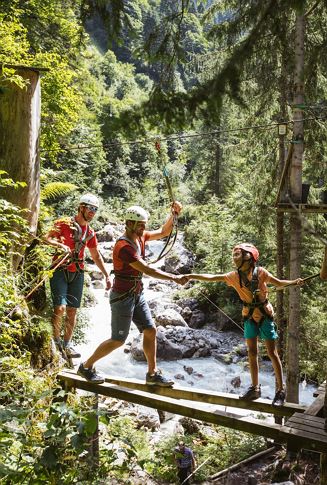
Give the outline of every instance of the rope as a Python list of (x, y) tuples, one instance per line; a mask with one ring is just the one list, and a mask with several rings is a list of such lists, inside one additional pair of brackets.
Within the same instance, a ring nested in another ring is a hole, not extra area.
[(212, 459), (212, 457), (208, 457), (205, 461), (200, 464), (190, 475), (188, 475), (182, 483), (181, 485), (182, 485), (194, 475), (205, 463), (209, 461), (209, 459)]
[[(316, 120), (326, 121), (326, 117), (319, 117), (316, 116), (312, 117), (304, 118), (300, 120), (289, 120), (265, 124), (248, 126), (237, 128), (214, 130), (207, 132), (198, 132), (190, 134), (175, 134), (160, 138), (163, 141), (170, 141), (189, 138), (203, 137), (226, 133), (236, 133), (245, 131), (256, 130), (268, 131), (269, 130), (277, 127), (282, 124), (290, 124), (308, 121), (318, 121)], [(95, 145), (96, 144), (84, 145), (78, 145), (56, 149), (45, 149), (47, 148), (40, 149), (40, 152), (67, 152), (75, 150), (82, 150), (92, 148), (103, 148), (103, 149), (112, 147), (128, 145), (134, 145), (151, 143), (157, 141), (157, 137), (150, 137), (139, 140), (135, 140), (123, 142), (113, 142)]]
[[(172, 249), (176, 241), (178, 233), (178, 217), (172, 208), (173, 223), (171, 231), (168, 236), (164, 246), (157, 258), (148, 264), (154, 264), (166, 256)], [(161, 150), (160, 141), (156, 139), (155, 145), (156, 151), (157, 149), (158, 156), (163, 166), (163, 173), (165, 180), (170, 200), (172, 204), (176, 201), (174, 195), (166, 167), (164, 163)], [(174, 237), (173, 232), (175, 228)]]

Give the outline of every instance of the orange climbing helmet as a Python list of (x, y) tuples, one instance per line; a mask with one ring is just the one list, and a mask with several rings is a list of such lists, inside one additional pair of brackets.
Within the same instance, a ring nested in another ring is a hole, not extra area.
[(238, 249), (248, 252), (251, 254), (254, 261), (255, 262), (257, 262), (259, 258), (259, 252), (258, 250), (253, 244), (249, 243), (243, 243), (236, 245), (233, 250)]

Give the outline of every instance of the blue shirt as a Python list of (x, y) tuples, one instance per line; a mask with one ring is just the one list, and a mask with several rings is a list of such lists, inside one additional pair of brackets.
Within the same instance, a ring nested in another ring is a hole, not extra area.
[(186, 446), (182, 452), (178, 447), (175, 451), (176, 451), (176, 458), (178, 465), (179, 468), (189, 468), (193, 465), (192, 464), (193, 453), (191, 449), (187, 447)]

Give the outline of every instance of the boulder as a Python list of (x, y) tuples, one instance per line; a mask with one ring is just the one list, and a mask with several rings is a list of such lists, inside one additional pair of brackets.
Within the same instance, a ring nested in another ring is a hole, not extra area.
[(188, 327), (188, 325), (180, 314), (175, 310), (171, 308), (165, 310), (161, 313), (156, 316), (155, 319), (156, 323), (164, 327), (171, 326), (177, 326)]
[(99, 231), (96, 232), (96, 235), (98, 242), (104, 242), (113, 241), (115, 237), (116, 232), (114, 228), (111, 224), (108, 224), (104, 226), (104, 228)]
[(188, 323), (191, 328), (193, 328), (197, 329), (203, 327), (205, 323), (206, 318), (204, 313), (200, 310), (193, 310), (192, 313)]

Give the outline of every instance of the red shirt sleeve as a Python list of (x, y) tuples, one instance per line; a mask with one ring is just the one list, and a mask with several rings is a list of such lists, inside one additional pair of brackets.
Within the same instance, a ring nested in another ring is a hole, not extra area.
[(97, 238), (95, 232), (93, 236), (93, 237), (87, 241), (86, 246), (89, 248), (93, 248), (97, 247), (98, 243)]

